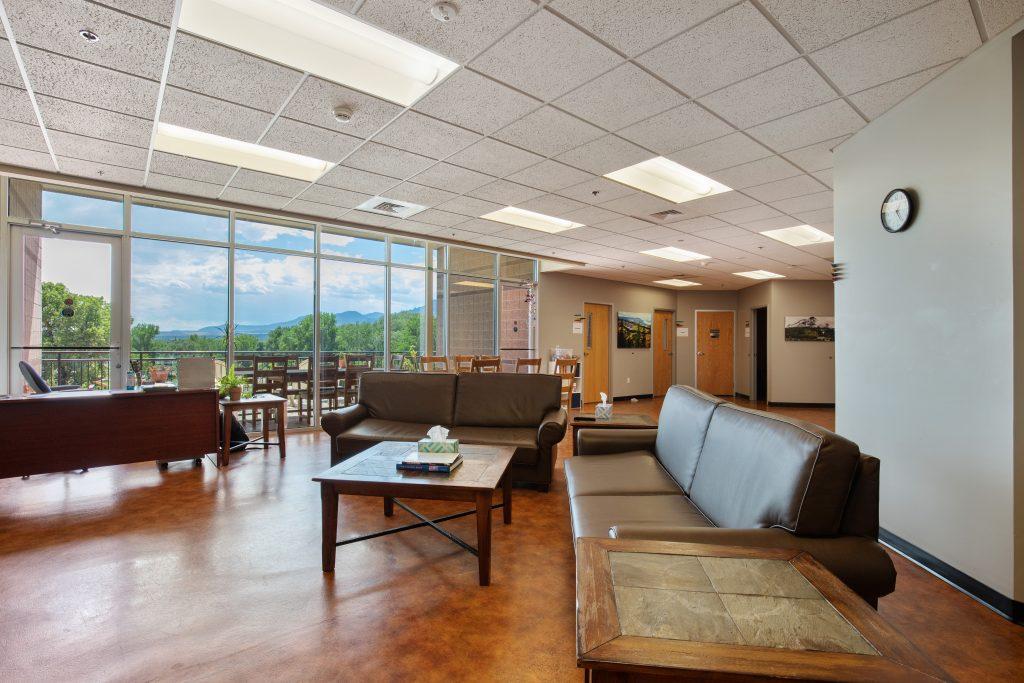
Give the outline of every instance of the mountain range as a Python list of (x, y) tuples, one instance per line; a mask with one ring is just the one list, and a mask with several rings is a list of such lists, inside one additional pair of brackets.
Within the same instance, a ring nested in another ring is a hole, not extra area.
[[(261, 324), (238, 324), (235, 328), (235, 333), (253, 335), (261, 339), (265, 339), (271, 331), (279, 327), (290, 327), (297, 324), (308, 316), (300, 316), (287, 321)], [(162, 331), (155, 337), (160, 340), (183, 338), (195, 335), (202, 337), (218, 337), (224, 335), (223, 326), (207, 326), (194, 330), (174, 330)], [(383, 313), (379, 312), (362, 313), (355, 311), (346, 311), (334, 314), (336, 324), (341, 325), (357, 323), (374, 322), (383, 317)]]

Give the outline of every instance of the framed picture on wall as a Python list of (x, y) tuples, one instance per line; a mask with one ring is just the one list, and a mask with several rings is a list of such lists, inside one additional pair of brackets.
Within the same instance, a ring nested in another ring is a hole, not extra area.
[(785, 316), (784, 341), (804, 341), (835, 342), (834, 316), (820, 316), (810, 315), (808, 316)]
[(617, 347), (628, 349), (650, 348), (651, 344), (652, 324), (652, 313), (638, 313), (619, 311), (617, 315)]

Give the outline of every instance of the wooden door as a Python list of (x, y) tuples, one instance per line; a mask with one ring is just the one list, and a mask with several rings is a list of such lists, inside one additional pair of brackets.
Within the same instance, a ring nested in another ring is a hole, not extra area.
[(733, 372), (734, 354), (734, 311), (697, 311), (696, 316), (696, 367), (697, 389), (716, 395), (732, 395), (734, 391), (734, 376)]
[(611, 310), (609, 305), (585, 303), (584, 308), (584, 354), (582, 370), (583, 376), (583, 403), (600, 402), (600, 392), (608, 394), (610, 399), (609, 382), (609, 347)]
[(655, 310), (653, 320), (652, 340), (653, 354), (653, 396), (664, 396), (672, 383), (673, 377), (674, 340), (673, 336), (674, 324), (674, 311)]

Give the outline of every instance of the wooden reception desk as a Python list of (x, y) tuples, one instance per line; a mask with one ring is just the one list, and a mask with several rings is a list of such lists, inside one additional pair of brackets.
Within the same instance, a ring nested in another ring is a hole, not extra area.
[(216, 390), (204, 389), (156, 393), (96, 391), (61, 392), (0, 399), (0, 478), (22, 476), (152, 460), (169, 461), (197, 458), (217, 452), (218, 443), (218, 399)]

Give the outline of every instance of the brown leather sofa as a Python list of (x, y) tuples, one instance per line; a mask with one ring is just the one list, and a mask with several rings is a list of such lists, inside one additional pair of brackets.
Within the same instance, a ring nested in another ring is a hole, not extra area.
[(579, 456), (565, 462), (574, 536), (649, 539), (742, 546), (799, 548), (808, 552), (872, 605), (895, 589), (895, 568), (878, 539), (879, 460), (860, 453), (856, 444), (818, 426), (798, 420), (736, 406), (688, 387), (672, 386), (665, 398), (657, 430), (581, 429), (577, 435)]
[(554, 449), (564, 436), (567, 422), (566, 413), (560, 404), (561, 380), (556, 375), (495, 373), (429, 374), (372, 372), (361, 376), (358, 403), (322, 416), (321, 425), (331, 437), (331, 465), (382, 441), (416, 441), (425, 436), (430, 426), (441, 425), (450, 428), (449, 436), (465, 444), (505, 445), (516, 447), (511, 466), (513, 484), (547, 490), (552, 479), (555, 456)]

